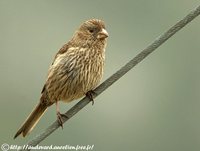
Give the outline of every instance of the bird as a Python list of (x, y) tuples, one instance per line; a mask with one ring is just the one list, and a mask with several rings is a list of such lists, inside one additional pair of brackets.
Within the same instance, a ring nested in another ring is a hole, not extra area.
[(89, 19), (81, 24), (75, 32), (70, 40), (62, 46), (56, 54), (51, 65), (50, 65), (47, 76), (46, 81), (41, 92), (41, 96), (38, 103), (14, 136), (14, 139), (20, 135), (24, 137), (31, 132), (47, 109), (54, 104), (56, 105), (56, 112), (58, 124), (63, 128), (63, 122), (62, 117), (67, 115), (60, 113), (59, 106), (60, 101), (67, 103), (80, 98), (86, 96), (93, 102), (94, 90), (99, 84), (102, 78), (105, 61), (105, 53), (107, 42), (108, 37), (108, 33), (106, 29), (104, 21), (99, 19)]

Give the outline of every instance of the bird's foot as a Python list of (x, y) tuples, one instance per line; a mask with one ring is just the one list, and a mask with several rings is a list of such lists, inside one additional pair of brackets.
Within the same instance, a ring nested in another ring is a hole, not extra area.
[(68, 115), (62, 114), (59, 112), (57, 112), (57, 119), (59, 124), (62, 128), (63, 130), (63, 118), (62, 120), (63, 117), (68, 118), (70, 117), (66, 116)]
[(97, 94), (92, 90), (91, 90), (87, 92), (86, 95), (90, 100), (92, 103), (93, 106), (94, 104), (94, 96)]

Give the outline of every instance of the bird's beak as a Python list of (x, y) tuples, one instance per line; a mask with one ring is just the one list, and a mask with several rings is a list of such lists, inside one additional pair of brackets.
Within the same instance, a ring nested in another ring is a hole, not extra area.
[(107, 31), (103, 28), (98, 34), (97, 38), (100, 39), (104, 39), (108, 37), (109, 36)]

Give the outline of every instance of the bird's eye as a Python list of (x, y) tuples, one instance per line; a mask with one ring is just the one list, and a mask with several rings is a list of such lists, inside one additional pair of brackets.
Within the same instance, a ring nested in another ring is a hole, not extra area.
[(89, 29), (89, 32), (92, 33), (94, 32), (94, 29)]

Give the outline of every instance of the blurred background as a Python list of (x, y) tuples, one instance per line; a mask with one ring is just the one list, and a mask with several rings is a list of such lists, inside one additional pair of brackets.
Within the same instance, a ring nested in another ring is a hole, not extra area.
[[(114, 1), (98, 0), (94, 1), (88, 0), (83, 1), (49, 0), (20, 0), (16, 1), (12, 0), (0, 0), (0, 103), (0, 116), (1, 120), (0, 137), (0, 145), (4, 143), (22, 145), (35, 136), (56, 120), (55, 106), (52, 106), (46, 113), (36, 127), (28, 137), (24, 138), (20, 137), (13, 141), (13, 137), (19, 127), (26, 118), (38, 101), (40, 97), (40, 93), (46, 78), (48, 68), (55, 54), (61, 46), (71, 38), (74, 32), (82, 22), (91, 18), (97, 18), (105, 20), (109, 36), (106, 57), (104, 80), (107, 78), (137, 54), (157, 37), (181, 19), (199, 4), (199, 0), (170, 0), (166, 1), (154, 0), (149, 1), (141, 0), (132, 0)], [(196, 151), (200, 150), (200, 79), (200, 58), (200, 17), (193, 21), (149, 56), (103, 93), (95, 100), (94, 107), (90, 104), (82, 110), (65, 124), (63, 130), (59, 128), (39, 145), (94, 145), (94, 151), (119, 151), (123, 150), (146, 151)], [(74, 105), (77, 101), (67, 104), (61, 103), (61, 112), (64, 112)]]

